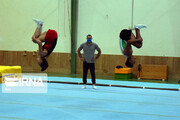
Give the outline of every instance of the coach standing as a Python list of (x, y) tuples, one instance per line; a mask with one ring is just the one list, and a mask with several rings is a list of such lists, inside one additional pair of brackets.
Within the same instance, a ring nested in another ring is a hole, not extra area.
[[(97, 44), (92, 42), (92, 37), (89, 33), (89, 35), (87, 35), (87, 42), (84, 43), (80, 45), (80, 47), (78, 49), (78, 55), (83, 62), (83, 81), (84, 87), (82, 88), (86, 88), (87, 78), (88, 69), (90, 69), (91, 77), (94, 90), (96, 88), (95, 86), (96, 82), (95, 78), (96, 80), (95, 75), (95, 61), (99, 58), (101, 54), (101, 50)], [(95, 50), (99, 51), (98, 52), (97, 56), (95, 58)], [(83, 48), (83, 57), (80, 51), (82, 50)]]

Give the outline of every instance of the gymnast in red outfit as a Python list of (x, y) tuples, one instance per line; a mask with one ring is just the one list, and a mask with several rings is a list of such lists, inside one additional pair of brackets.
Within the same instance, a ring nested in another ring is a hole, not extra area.
[(58, 35), (56, 31), (54, 30), (49, 29), (49, 30), (42, 33), (42, 30), (43, 22), (37, 19), (32, 19), (37, 23), (37, 27), (33, 36), (32, 37), (32, 41), (37, 44), (38, 44), (39, 48), (38, 53), (37, 62), (41, 68), (41, 71), (43, 71), (47, 69), (48, 67), (48, 63), (46, 59), (46, 57), (47, 57), (51, 54), (55, 47), (57, 42)]

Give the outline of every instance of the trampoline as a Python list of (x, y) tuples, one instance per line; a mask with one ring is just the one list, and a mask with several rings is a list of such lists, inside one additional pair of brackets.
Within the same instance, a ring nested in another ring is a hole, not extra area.
[[(58, 77), (48, 77), (48, 92), (40, 94), (39, 93), (33, 94), (18, 94), (4, 93), (0, 92), (0, 120), (7, 120), (47, 120), (141, 120), (180, 120), (180, 98), (179, 85), (175, 84), (151, 83), (140, 82), (122, 81), (107, 80), (97, 79), (97, 89), (92, 89), (92, 86), (88, 85), (86, 89), (82, 89), (82, 78)], [(88, 79), (88, 83), (92, 83), (90, 79)], [(2, 90), (2, 84), (0, 84), (0, 90)]]

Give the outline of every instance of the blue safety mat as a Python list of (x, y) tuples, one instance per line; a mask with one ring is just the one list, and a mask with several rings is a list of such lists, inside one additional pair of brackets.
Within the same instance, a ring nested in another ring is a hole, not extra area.
[[(178, 91), (157, 90), (145, 89), (126, 88), (118, 87), (113, 87), (97, 86), (97, 89), (92, 89), (92, 85), (87, 85), (87, 89), (82, 89), (83, 85), (79, 85), (52, 83), (48, 83), (48, 92), (41, 94), (38, 93), (34, 94), (26, 94), (0, 93), (0, 120), (13, 120), (11, 119), (20, 120), (180, 120), (180, 92)], [(65, 80), (63, 81), (81, 82), (81, 79), (76, 78), (56, 77), (49, 77), (49, 80), (56, 81), (59, 79)], [(97, 80), (98, 83), (108, 84), (114, 81), (102, 80)], [(130, 85), (134, 85), (136, 83), (134, 82), (117, 81), (118, 82)], [(142, 82), (137, 82), (136, 86), (140, 84)], [(0, 83), (0, 92), (2, 88)]]
[[(144, 87), (160, 88), (167, 88), (176, 89), (180, 89), (180, 85), (178, 84), (174, 84), (160, 83), (156, 83), (142, 82), (126, 81), (120, 81), (112, 80), (96, 79), (96, 83), (99, 84), (117, 85), (133, 86)], [(50, 81), (54, 81), (69, 82), (75, 82), (82, 83), (82, 78), (78, 78), (62, 77), (48, 77), (49, 82)], [(91, 81), (91, 79), (87, 79), (88, 84), (89, 83), (93, 83)]]

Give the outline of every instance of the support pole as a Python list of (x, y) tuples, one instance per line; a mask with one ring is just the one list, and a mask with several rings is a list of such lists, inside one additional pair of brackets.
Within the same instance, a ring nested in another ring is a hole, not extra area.
[(77, 35), (76, 37), (77, 23), (77, 0), (71, 0), (71, 74), (76, 74), (76, 39)]
[(134, 18), (134, 0), (132, 0), (132, 12), (131, 25), (131, 29), (135, 28), (134, 27), (134, 22), (133, 24)]

